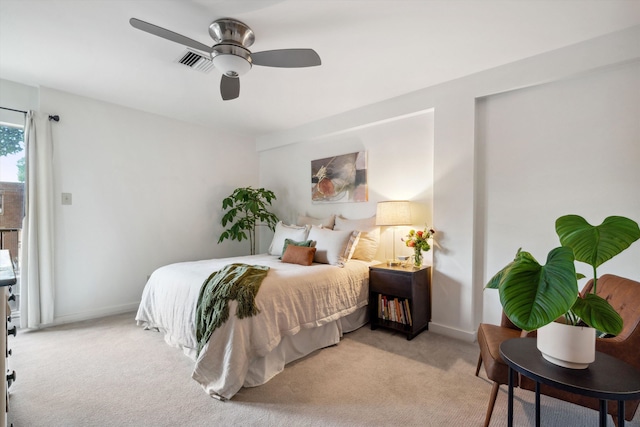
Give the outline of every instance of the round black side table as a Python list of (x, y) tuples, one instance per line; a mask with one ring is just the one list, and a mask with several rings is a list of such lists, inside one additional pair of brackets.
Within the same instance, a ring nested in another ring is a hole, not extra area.
[(508, 420), (508, 426), (513, 427), (513, 376), (515, 371), (535, 381), (535, 411), (536, 427), (540, 427), (540, 383), (563, 390), (600, 399), (600, 410), (599, 423), (600, 427), (606, 427), (607, 415), (607, 401), (612, 400), (618, 402), (618, 415), (619, 427), (624, 427), (624, 401), (640, 399), (640, 371), (634, 367), (616, 358), (601, 352), (596, 352), (595, 361), (586, 369), (570, 369), (555, 365), (544, 359), (536, 346), (536, 338), (517, 338), (507, 340), (500, 345), (500, 354), (509, 367)]

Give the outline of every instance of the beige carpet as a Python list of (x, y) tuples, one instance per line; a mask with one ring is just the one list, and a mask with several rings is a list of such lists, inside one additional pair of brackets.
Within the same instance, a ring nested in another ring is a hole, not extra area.
[[(403, 336), (383, 330), (371, 331), (367, 326), (344, 336), (339, 345), (318, 351), (290, 365), (280, 374), (263, 386), (241, 390), (231, 401), (221, 402), (211, 398), (190, 378), (192, 362), (177, 349), (167, 346), (159, 333), (144, 330), (136, 326), (132, 313), (34, 331), (20, 331), (16, 338), (10, 337), (13, 349), (9, 364), (17, 373), (17, 380), (11, 388), (9, 421), (16, 427), (63, 426), (430, 426), (482, 426), (491, 384), (485, 378), (473, 376), (478, 353), (476, 344), (469, 344), (427, 332), (408, 342)], [(598, 419), (596, 412), (542, 396), (542, 426), (596, 426)], [(517, 389), (515, 408), (516, 426), (533, 426), (533, 393)], [(491, 426), (506, 426), (506, 387), (502, 389), (497, 401)], [(628, 426), (640, 427), (640, 412)]]

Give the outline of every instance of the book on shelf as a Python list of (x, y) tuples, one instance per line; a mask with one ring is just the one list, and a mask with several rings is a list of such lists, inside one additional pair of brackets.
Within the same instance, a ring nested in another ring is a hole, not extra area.
[(380, 294), (378, 294), (378, 318), (410, 326), (412, 325), (412, 319), (409, 300)]
[(411, 327), (412, 325), (412, 317), (411, 317), (409, 301), (405, 299), (404, 301), (405, 305), (405, 307), (408, 323)]

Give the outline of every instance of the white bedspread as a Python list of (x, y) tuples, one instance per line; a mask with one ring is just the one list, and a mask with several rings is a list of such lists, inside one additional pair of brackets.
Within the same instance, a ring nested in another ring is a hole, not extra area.
[(171, 345), (183, 348), (188, 355), (195, 359), (195, 311), (200, 288), (209, 275), (223, 266), (235, 262), (269, 266), (270, 270), (262, 284), (256, 298), (256, 304), (261, 313), (241, 320), (235, 316), (236, 302), (230, 302), (230, 318), (223, 326), (215, 330), (209, 342), (203, 349), (196, 361), (192, 376), (210, 395), (229, 399), (244, 385), (246, 375), (252, 360), (264, 356), (277, 346), (283, 336), (296, 334), (302, 328), (311, 328), (321, 326), (352, 313), (368, 303), (368, 267), (370, 263), (351, 259), (343, 268), (322, 264), (307, 266), (283, 263), (276, 256), (264, 255), (249, 256), (179, 263), (161, 267), (152, 274), (144, 290), (136, 318), (139, 324), (160, 329), (165, 335), (165, 340)]

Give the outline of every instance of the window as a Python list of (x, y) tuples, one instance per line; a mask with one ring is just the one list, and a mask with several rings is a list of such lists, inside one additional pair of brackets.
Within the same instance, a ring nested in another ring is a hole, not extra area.
[[(25, 153), (24, 146), (24, 126), (0, 121), (0, 248), (9, 250), (11, 258), (16, 268), (19, 264), (19, 255), (21, 240), (21, 231), (24, 214)], [(9, 302), (14, 317), (18, 318), (19, 302), (19, 280), (13, 290), (16, 299)]]
[(0, 182), (19, 182), (24, 183), (25, 171), (24, 130), (23, 126), (13, 125), (0, 122)]

